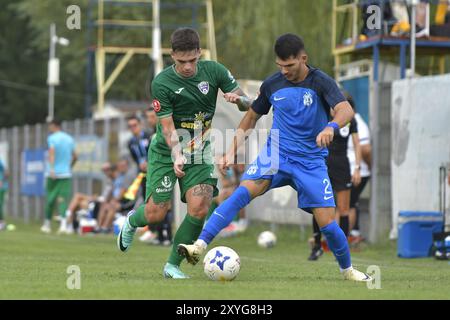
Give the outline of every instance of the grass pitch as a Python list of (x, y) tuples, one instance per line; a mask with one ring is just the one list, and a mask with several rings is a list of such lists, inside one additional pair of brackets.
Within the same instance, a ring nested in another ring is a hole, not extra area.
[[(162, 269), (169, 253), (169, 248), (143, 244), (136, 240), (131, 250), (124, 254), (117, 250), (114, 236), (108, 235), (61, 236), (40, 234), (38, 224), (17, 224), (17, 230), (0, 232), (0, 299), (166, 299), (170, 300), (199, 299), (258, 299), (262, 300), (289, 299), (450, 299), (450, 263), (443, 261), (437, 261), (431, 258), (417, 259), (401, 259), (396, 257), (396, 242), (375, 246), (367, 246), (360, 252), (352, 252), (353, 266), (364, 272), (369, 265), (378, 265), (381, 271), (381, 289), (368, 289), (366, 284), (344, 281), (338, 271), (338, 267), (331, 253), (326, 253), (316, 262), (307, 261), (309, 247), (297, 228), (283, 227), (277, 232), (278, 242), (274, 249), (261, 249), (256, 244), (256, 236), (266, 228), (261, 225), (251, 227), (245, 234), (230, 239), (216, 239), (210, 247), (221, 245), (229, 246), (236, 250), (241, 258), (241, 271), (235, 281), (226, 283), (213, 282), (207, 279), (200, 264), (194, 267), (183, 262), (182, 269), (192, 277), (187, 280), (162, 279)], [(81, 290), (69, 290), (66, 285), (68, 277), (67, 268), (72, 265), (79, 266), (81, 273)]]

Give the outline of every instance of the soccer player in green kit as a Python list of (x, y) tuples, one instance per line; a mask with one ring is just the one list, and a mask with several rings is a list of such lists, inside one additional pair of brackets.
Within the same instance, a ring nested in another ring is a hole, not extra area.
[(181, 243), (192, 243), (200, 234), (213, 197), (218, 194), (209, 138), (212, 120), (215, 113), (218, 90), (223, 90), (226, 101), (236, 104), (240, 111), (247, 111), (250, 105), (250, 101), (239, 87), (231, 73), (222, 65), (214, 61), (199, 61), (201, 54), (199, 34), (191, 28), (179, 28), (171, 35), (172, 57), (175, 63), (161, 72), (152, 82), (153, 107), (159, 119), (156, 136), (151, 142), (148, 163), (146, 200), (144, 205), (130, 212), (117, 238), (118, 249), (125, 253), (130, 247), (137, 228), (162, 221), (168, 211), (173, 189), (177, 179), (179, 181), (182, 201), (187, 203), (188, 212), (175, 235), (170, 256), (163, 270), (164, 277), (177, 279), (190, 278), (178, 268), (184, 258), (177, 253), (177, 246)]

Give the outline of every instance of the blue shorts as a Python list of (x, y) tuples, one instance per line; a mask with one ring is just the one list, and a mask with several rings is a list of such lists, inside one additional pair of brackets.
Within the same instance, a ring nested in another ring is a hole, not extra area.
[(318, 158), (313, 160), (303, 159), (290, 159), (281, 155), (272, 159), (267, 156), (260, 153), (258, 157), (253, 163), (249, 165), (242, 177), (240, 181), (266, 179), (271, 180), (271, 184), (268, 190), (284, 186), (289, 185), (297, 191), (298, 199), (298, 207), (308, 212), (312, 213), (312, 208), (316, 208), (335, 207), (333, 192), (324, 158)]

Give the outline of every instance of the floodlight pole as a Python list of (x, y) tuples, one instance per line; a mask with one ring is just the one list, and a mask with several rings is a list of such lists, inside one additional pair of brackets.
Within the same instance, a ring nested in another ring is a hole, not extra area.
[(69, 40), (61, 37), (56, 37), (56, 26), (54, 22), (50, 26), (50, 36), (49, 53), (48, 70), (48, 74), (47, 83), (49, 87), (48, 96), (48, 111), (47, 122), (54, 120), (54, 102), (55, 86), (59, 84), (59, 60), (55, 57), (56, 45), (58, 43), (61, 45), (66, 46), (70, 44)]
[[(49, 122), (53, 120), (54, 116), (54, 100), (55, 86), (53, 83), (49, 82), (48, 84), (49, 88), (48, 93), (48, 111), (47, 122)], [(56, 39), (56, 27), (54, 23), (53, 22), (50, 26), (50, 32), (49, 59), (49, 63), (54, 60), (55, 56), (56, 44), (55, 37)], [(50, 72), (50, 70), (47, 71)]]
[(161, 48), (161, 39), (160, 16), (160, 0), (152, 0), (153, 8), (153, 33), (152, 42), (153, 40), (152, 49), (152, 59), (154, 63), (154, 76), (158, 75), (163, 69), (163, 64)]
[(410, 47), (410, 68), (411, 72), (410, 77), (414, 77), (415, 75), (416, 53), (416, 19), (418, 0), (410, 0), (411, 4), (411, 21), (410, 42), (411, 40)]

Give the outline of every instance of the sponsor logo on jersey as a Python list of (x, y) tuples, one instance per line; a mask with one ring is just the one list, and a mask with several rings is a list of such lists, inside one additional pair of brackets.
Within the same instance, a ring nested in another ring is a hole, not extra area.
[(162, 184), (163, 188), (158, 187), (157, 189), (156, 187), (156, 193), (169, 192), (173, 191), (172, 190), (172, 182), (169, 176), (164, 176), (163, 180), (161, 182), (161, 186)]
[(182, 87), (175, 91), (176, 94), (181, 94), (181, 92), (186, 88)]
[(206, 115), (205, 113), (200, 111), (199, 113), (195, 114), (195, 122), (201, 122), (205, 121)]
[(207, 81), (203, 81), (198, 84), (198, 87), (200, 91), (201, 92), (205, 95), (207, 95), (209, 91), (209, 83)]
[(193, 121), (185, 121), (181, 122), (181, 128), (190, 129), (196, 129), (209, 128), (211, 124), (212, 120), (205, 120), (209, 118), (211, 118), (211, 114), (202, 112), (198, 112), (200, 113), (195, 114)]
[(172, 184), (171, 180), (169, 176), (164, 176), (164, 177), (161, 183), (163, 187), (168, 188), (170, 188)]
[(155, 112), (159, 112), (161, 109), (161, 105), (159, 101), (160, 100), (154, 99), (152, 102), (153, 107)]
[(311, 93), (310, 92), (306, 92), (303, 97), (303, 103), (305, 107), (308, 107), (312, 105), (313, 103), (313, 98)]

